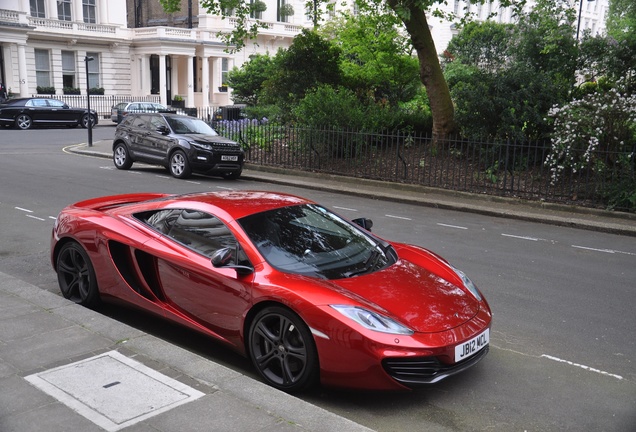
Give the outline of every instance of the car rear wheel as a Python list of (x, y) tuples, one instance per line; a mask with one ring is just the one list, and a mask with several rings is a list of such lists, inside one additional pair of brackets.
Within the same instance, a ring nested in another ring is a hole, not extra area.
[(225, 179), (227, 179), (232, 180), (237, 179), (241, 176), (242, 170), (243, 169), (238, 169), (240, 170), (224, 173), (222, 173), (221, 176)]
[(172, 176), (179, 179), (183, 179), (189, 177), (191, 173), (190, 165), (186, 155), (183, 151), (177, 150), (170, 156), (169, 165), (169, 170)]
[(57, 258), (56, 266), (59, 286), (64, 297), (82, 305), (89, 307), (96, 307), (100, 302), (99, 292), (95, 272), (92, 264), (86, 252), (81, 245), (75, 242), (69, 242), (62, 246)]
[(82, 127), (84, 128), (88, 128), (89, 120), (90, 118), (91, 123), (91, 127), (95, 126), (95, 117), (91, 115), (87, 114), (84, 114), (81, 118), (80, 122)]
[(119, 142), (115, 147), (113, 153), (113, 161), (116, 168), (123, 170), (127, 170), (133, 165), (133, 161), (130, 157), (129, 153), (125, 144)]
[(311, 333), (306, 325), (299, 316), (287, 308), (276, 306), (264, 308), (256, 315), (250, 327), (249, 336), (249, 353), (253, 363), (267, 383), (283, 391), (292, 392), (304, 389), (315, 383), (318, 377), (318, 354)]
[(32, 118), (27, 114), (20, 114), (15, 118), (15, 123), (16, 127), (22, 130), (26, 130), (31, 128), (32, 124)]

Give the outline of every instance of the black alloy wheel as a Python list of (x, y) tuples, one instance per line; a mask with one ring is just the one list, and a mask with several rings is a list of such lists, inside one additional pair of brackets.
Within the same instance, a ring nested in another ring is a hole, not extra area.
[(64, 297), (82, 305), (89, 307), (95, 307), (99, 305), (100, 301), (99, 293), (95, 271), (89, 258), (82, 246), (75, 242), (70, 242), (63, 245), (57, 257), (56, 266), (59, 286)]
[(82, 127), (84, 128), (88, 128), (89, 122), (90, 120), (91, 124), (91, 128), (95, 126), (95, 117), (86, 113), (81, 118), (80, 122)]
[(179, 179), (183, 179), (188, 178), (191, 174), (191, 170), (189, 162), (185, 153), (181, 150), (177, 150), (170, 156), (169, 165), (169, 170), (172, 176)]
[(127, 170), (133, 165), (133, 161), (130, 157), (128, 150), (125, 144), (119, 142), (115, 147), (113, 151), (113, 160), (114, 164), (118, 169), (123, 170)]
[(249, 333), (249, 353), (253, 363), (266, 382), (274, 387), (287, 392), (296, 392), (309, 387), (317, 381), (319, 372), (317, 351), (310, 330), (300, 317), (287, 308), (275, 306), (264, 308), (256, 315), (251, 325)]

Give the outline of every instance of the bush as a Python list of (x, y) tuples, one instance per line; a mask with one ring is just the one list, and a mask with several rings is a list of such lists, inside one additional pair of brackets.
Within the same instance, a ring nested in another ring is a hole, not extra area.
[(63, 87), (63, 93), (66, 95), (79, 95), (81, 94), (81, 90), (79, 88), (69, 87)]
[(52, 95), (56, 93), (56, 91), (55, 87), (51, 86), (37, 86), (36, 88), (37, 94), (43, 94)]

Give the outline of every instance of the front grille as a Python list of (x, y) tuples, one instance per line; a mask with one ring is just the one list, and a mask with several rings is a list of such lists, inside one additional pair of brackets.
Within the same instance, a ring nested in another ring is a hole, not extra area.
[(443, 363), (435, 357), (388, 358), (383, 360), (382, 364), (386, 372), (397, 381), (409, 387), (415, 387), (428, 384), (432, 384), (466, 369), (477, 363), (487, 354), (489, 347), (486, 347), (475, 355), (463, 361), (451, 365)]

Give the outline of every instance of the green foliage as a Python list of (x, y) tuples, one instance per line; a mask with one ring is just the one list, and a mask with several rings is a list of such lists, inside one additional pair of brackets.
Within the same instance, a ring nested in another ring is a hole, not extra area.
[(228, 84), (233, 88), (233, 99), (235, 103), (242, 103), (253, 106), (258, 104), (260, 95), (265, 81), (273, 74), (274, 68), (274, 63), (272, 57), (265, 55), (256, 54), (250, 56), (250, 60), (244, 64), (240, 69), (236, 68), (229, 72), (228, 77)]
[(566, 101), (574, 83), (578, 51), (572, 32), (572, 10), (564, 8), (558, 0), (539, 0), (532, 11), (522, 16), (518, 24), (514, 26), (492, 23), (472, 23), (465, 26), (457, 37), (452, 40), (446, 55), (445, 76), (456, 106), (455, 117), (463, 135), (468, 138), (517, 140), (540, 139), (549, 133), (549, 125), (545, 120), (548, 110), (554, 105)]
[(80, 95), (81, 93), (81, 92), (80, 88), (70, 87), (63, 87), (63, 93), (69, 95)]
[(50, 95), (55, 94), (56, 90), (55, 87), (51, 86), (37, 86), (36, 89), (37, 94), (46, 94)]
[(411, 55), (412, 49), (411, 43), (398, 29), (395, 18), (388, 15), (361, 15), (359, 16), (345, 16), (339, 20), (335, 20), (322, 32), (341, 49), (340, 63), (344, 85), (353, 90), (361, 97), (370, 98), (376, 101), (394, 106), (399, 102), (413, 98), (421, 87), (419, 76), (419, 64), (416, 58)]
[(275, 104), (280, 107), (283, 117), (288, 116), (294, 107), (305, 95), (310, 90), (322, 84), (337, 85), (341, 82), (341, 73), (339, 67), (340, 50), (314, 31), (304, 30), (296, 37), (288, 50), (279, 50), (273, 61), (270, 77), (263, 84), (262, 101), (267, 104)]

